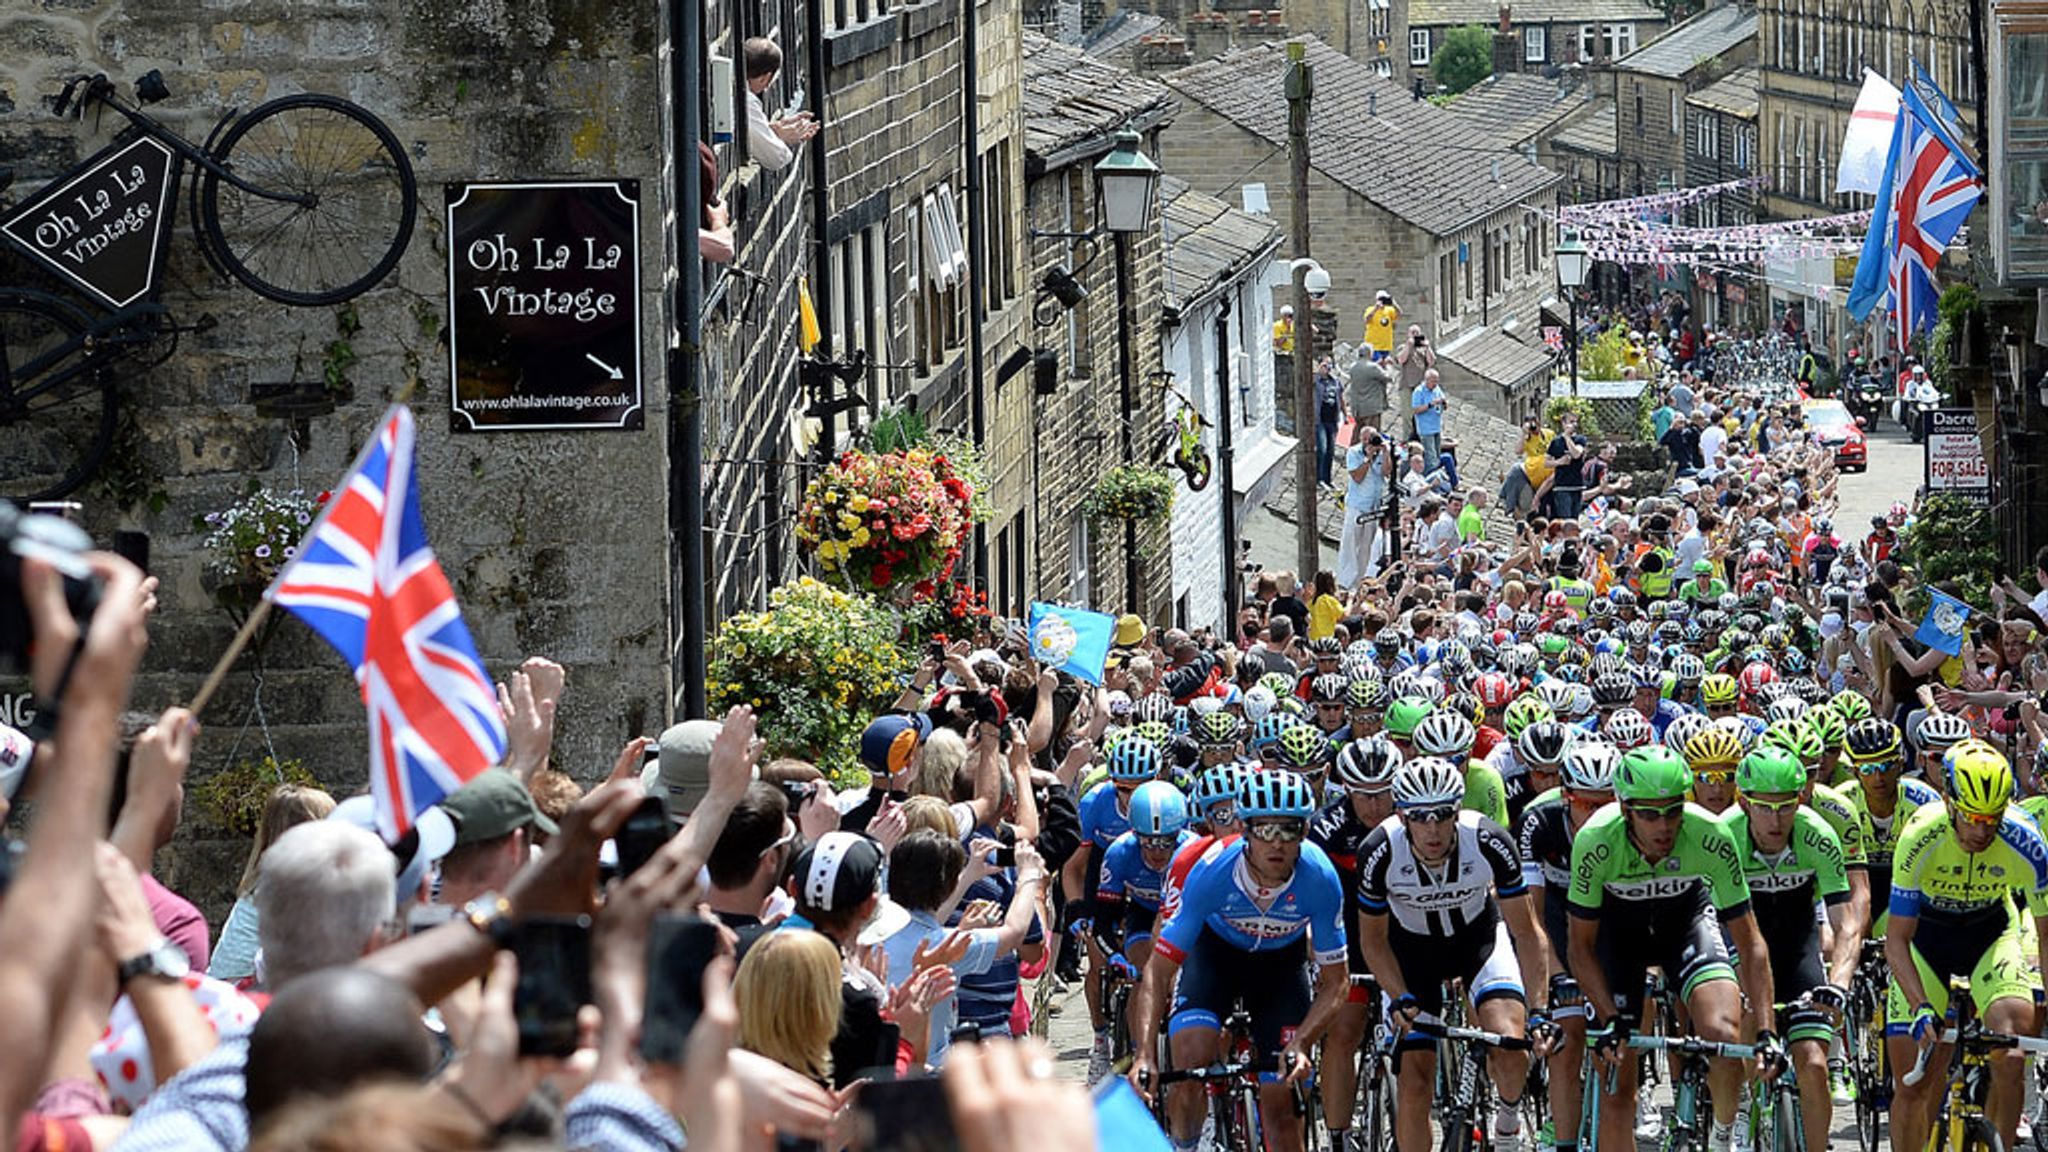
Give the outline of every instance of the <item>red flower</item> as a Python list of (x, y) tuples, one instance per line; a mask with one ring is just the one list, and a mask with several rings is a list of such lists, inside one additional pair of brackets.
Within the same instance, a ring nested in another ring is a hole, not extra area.
[(325, 506), (331, 499), (332, 495), (331, 491), (323, 490), (316, 496), (315, 501), (316, 506)]
[(870, 578), (872, 584), (876, 587), (886, 587), (893, 579), (893, 568), (887, 563), (877, 566), (872, 570)]
[(913, 593), (920, 598), (929, 598), (933, 596), (936, 590), (936, 586), (932, 580), (927, 579), (918, 582), (913, 587)]

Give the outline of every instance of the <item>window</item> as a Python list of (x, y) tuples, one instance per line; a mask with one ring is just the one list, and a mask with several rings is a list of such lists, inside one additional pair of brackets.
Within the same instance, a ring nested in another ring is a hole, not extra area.
[(1430, 34), (1428, 29), (1410, 29), (1409, 38), (1409, 54), (1411, 66), (1425, 66), (1430, 63), (1431, 51)]
[[(842, 240), (830, 250), (831, 279), (829, 306), (832, 347), (836, 358), (841, 359), (856, 351), (865, 351), (871, 362), (889, 363), (890, 282), (887, 272), (886, 224), (878, 222)], [(878, 409), (889, 397), (881, 392), (889, 374), (869, 373), (868, 381), (870, 406)]]
[(1805, 0), (1801, 0), (1795, 18), (1795, 28), (1796, 36), (1792, 70), (1799, 72), (1806, 72), (1811, 64), (1809, 38), (1809, 23), (1807, 7)]
[(1390, 35), (1391, 25), (1391, 0), (1368, 0), (1368, 35), (1384, 39)]
[(1524, 28), (1523, 33), (1525, 62), (1534, 63), (1543, 63), (1547, 60), (1546, 28), (1541, 25), (1529, 25)]
[(1772, 39), (1773, 56), (1776, 67), (1781, 71), (1787, 68), (1787, 48), (1790, 38), (1790, 31), (1788, 27), (1788, 14), (1785, 0), (1780, 0), (1775, 8), (1774, 31)]
[(981, 275), (986, 306), (992, 313), (1017, 295), (1014, 243), (1018, 212), (1015, 207), (1015, 190), (1010, 175), (1011, 142), (1005, 139), (984, 153), (981, 159), (981, 186), (983, 201), (985, 275)]
[(1810, 168), (1807, 162), (1806, 121), (1801, 117), (1795, 121), (1794, 163), (1796, 167), (1797, 179), (1797, 197), (1802, 200), (1810, 200), (1809, 182)]
[(1617, 57), (1627, 55), (1635, 49), (1635, 29), (1632, 23), (1607, 25), (1607, 34), (1612, 46), (1612, 55)]
[(1439, 260), (1439, 282), (1437, 288), (1439, 311), (1439, 320), (1444, 323), (1448, 323), (1455, 319), (1457, 312), (1455, 294), (1456, 290), (1455, 269), (1456, 252), (1452, 250), (1441, 254)]
[(1579, 60), (1590, 61), (1598, 58), (1600, 54), (1600, 46), (1598, 32), (1598, 25), (1586, 24), (1579, 27)]
[(1640, 130), (1644, 124), (1644, 102), (1642, 86), (1640, 81), (1635, 81), (1633, 90), (1634, 110), (1634, 126)]
[(1823, 23), (1815, 30), (1814, 41), (1814, 55), (1811, 62), (1811, 73), (1817, 76), (1826, 76), (1828, 41), (1832, 32), (1831, 21), (1825, 20), (1825, 13), (1822, 13)]
[(1682, 137), (1683, 129), (1683, 102), (1680, 88), (1675, 86), (1668, 90), (1670, 131), (1673, 136)]
[(1459, 261), (1461, 267), (1462, 289), (1461, 300), (1470, 300), (1473, 295), (1473, 256), (1468, 242), (1461, 242), (1458, 249)]
[(1751, 135), (1751, 130), (1747, 125), (1737, 124), (1733, 136), (1733, 157), (1734, 165), (1737, 170), (1746, 172), (1751, 168), (1754, 157), (1754, 141)]
[(886, 0), (820, 0), (824, 5), (824, 22), (828, 30), (851, 28), (885, 15), (891, 9)]
[(1719, 150), (1718, 121), (1716, 116), (1710, 113), (1703, 113), (1698, 116), (1696, 149), (1701, 156), (1708, 159), (1719, 159)]
[(1088, 518), (1085, 513), (1077, 511), (1070, 524), (1070, 563), (1071, 585), (1070, 600), (1084, 604), (1093, 602), (1091, 591), (1090, 552), (1091, 545)]
[(914, 227), (908, 241), (918, 263), (910, 279), (916, 296), (912, 359), (921, 374), (933, 371), (943, 363), (949, 350), (958, 346), (962, 338), (963, 283), (967, 264), (960, 238), (957, 210), (950, 184), (941, 183), (921, 196), (913, 210)]

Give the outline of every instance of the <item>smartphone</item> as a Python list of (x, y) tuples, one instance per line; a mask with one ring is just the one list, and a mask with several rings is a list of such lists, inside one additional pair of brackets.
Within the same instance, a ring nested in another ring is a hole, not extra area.
[(991, 860), (997, 867), (1010, 868), (1016, 866), (1016, 850), (1014, 845), (1006, 845), (995, 850), (991, 855)]
[(945, 644), (941, 641), (935, 639), (928, 644), (926, 653), (927, 659), (943, 664), (946, 657)]
[(510, 947), (519, 961), (514, 1001), (520, 1056), (565, 1058), (577, 1051), (577, 1013), (591, 998), (590, 946), (591, 920), (587, 915), (570, 918), (538, 917), (522, 921), (511, 933)]
[(650, 859), (677, 832), (677, 826), (669, 816), (664, 798), (657, 796), (645, 797), (615, 836), (614, 841), (618, 854), (618, 876), (629, 876)]
[(647, 993), (640, 1042), (641, 1057), (650, 1062), (671, 1064), (680, 1063), (689, 1036), (703, 1010), (702, 986), (705, 969), (721, 948), (718, 926), (710, 921), (691, 915), (665, 915), (657, 917), (649, 927)]
[(954, 1152), (960, 1145), (953, 1123), (951, 1109), (940, 1081), (936, 1077), (920, 1076), (902, 1079), (872, 1082), (863, 1087), (853, 1106), (854, 1118), (851, 1147), (859, 1152)]
[(787, 800), (790, 817), (795, 818), (805, 804), (809, 802), (816, 794), (817, 784), (813, 781), (794, 782), (786, 781), (779, 785)]

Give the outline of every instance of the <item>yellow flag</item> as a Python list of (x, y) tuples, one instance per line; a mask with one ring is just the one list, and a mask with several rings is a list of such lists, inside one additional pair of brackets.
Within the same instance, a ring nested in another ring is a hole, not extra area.
[(822, 339), (821, 333), (814, 305), (809, 290), (807, 277), (799, 277), (800, 349), (805, 355), (809, 355)]

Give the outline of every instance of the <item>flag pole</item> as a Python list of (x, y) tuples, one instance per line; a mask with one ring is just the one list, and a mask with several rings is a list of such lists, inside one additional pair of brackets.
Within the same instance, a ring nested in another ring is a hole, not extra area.
[(246, 618), (226, 651), (218, 661), (188, 706), (195, 720), (199, 718), (230, 668), (238, 659), (257, 629), (267, 617), (272, 603), (266, 598), (259, 601)]

